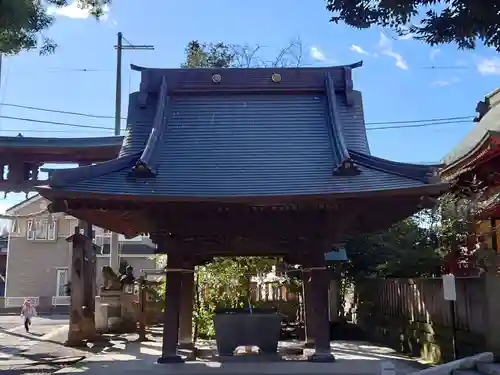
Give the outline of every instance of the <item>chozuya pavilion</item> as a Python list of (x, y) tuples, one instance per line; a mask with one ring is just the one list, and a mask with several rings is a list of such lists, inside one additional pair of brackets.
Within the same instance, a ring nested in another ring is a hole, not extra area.
[(215, 256), (256, 255), (279, 256), (295, 264), (302, 264), (310, 292), (306, 296), (308, 329), (314, 337), (315, 353), (311, 359), (331, 360), (328, 321), (328, 275), (324, 255), (348, 233), (382, 229), (414, 213), (443, 192), (447, 187), (437, 179), (434, 166), (399, 163), (371, 156), (364, 121), (361, 93), (353, 89), (352, 70), (361, 66), (362, 62), (351, 65), (315, 68), (190, 69), (164, 69), (131, 67), (141, 73), (140, 90), (130, 95), (127, 129), (119, 156), (111, 161), (55, 172), (48, 186), (38, 187), (40, 194), (52, 201), (51, 210), (66, 213), (96, 225), (131, 237), (141, 233), (150, 233), (159, 253), (168, 254), (167, 278), (168, 282), (162, 355), (158, 362), (178, 361), (179, 317), (185, 295), (191, 300), (192, 290), (178, 270), (190, 268)]

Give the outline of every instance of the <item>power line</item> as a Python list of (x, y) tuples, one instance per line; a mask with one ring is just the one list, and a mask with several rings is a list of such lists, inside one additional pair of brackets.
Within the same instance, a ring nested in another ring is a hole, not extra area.
[[(41, 130), (29, 129), (0, 129), (0, 133), (3, 132), (11, 132), (20, 133), (24, 132), (41, 133), (61, 133), (68, 134), (68, 130), (56, 129)], [(104, 130), (108, 131), (112, 129), (111, 128), (101, 129), (100, 128), (94, 129), (93, 127), (93, 130), (100, 131), (104, 131)]]
[(429, 122), (448, 121), (463, 120), (467, 120), (472, 121), (474, 117), (470, 116), (460, 116), (462, 117), (457, 117), (439, 118), (433, 119), (415, 120), (393, 121), (369, 122), (366, 123), (366, 125), (381, 125), (400, 124), (425, 123)]
[[(445, 120), (443, 121), (426, 122), (389, 126), (367, 127), (366, 131), (377, 130), (397, 129), (416, 128), (450, 124), (469, 123), (473, 120)], [(0, 115), (0, 118), (11, 119), (11, 120), (31, 122), (36, 123), (40, 123), (53, 125), (64, 126), (97, 130), (112, 130), (113, 128), (109, 127), (78, 124), (46, 120), (41, 120), (29, 118), (10, 116)]]
[(63, 73), (72, 72), (77, 73), (79, 72), (88, 73), (112, 72), (114, 70), (110, 69), (103, 69), (83, 68), (49, 68), (45, 70), (46, 72), (55, 73)]
[(47, 120), (42, 120), (27, 118), (18, 117), (10, 116), (0, 115), (0, 119), (1, 118), (9, 119), (19, 121), (24, 121), (38, 123), (65, 126), (82, 128), (93, 129), (100, 129), (111, 130), (114, 128), (109, 127), (97, 126), (87, 125), (77, 124), (73, 124), (64, 122), (60, 122)]
[[(98, 115), (80, 112), (67, 111), (45, 108), (30, 106), (17, 104), (5, 103), (0, 103), (0, 106), (19, 108), (37, 111), (64, 114), (77, 116), (94, 118), (103, 119), (114, 119), (114, 116)], [(121, 120), (126, 120), (126, 118), (122, 116)]]
[[(44, 112), (57, 113), (85, 117), (103, 119), (114, 119), (114, 116), (104, 115), (99, 115), (82, 112), (68, 111), (45, 108), (39, 107), (16, 104), (8, 103), (0, 103), (0, 106), (12, 107)], [(459, 122), (462, 120), (468, 120), (472, 121), (473, 117), (471, 116), (459, 116), (457, 117), (449, 117), (441, 118), (425, 119), (411, 120), (389, 121), (370, 122), (366, 122), (365, 125), (380, 125), (403, 124), (426, 123), (430, 122), (451, 121), (459, 120)], [(121, 120), (126, 120), (126, 117), (121, 117)]]
[(393, 126), (368, 127), (366, 129), (367, 131), (374, 130), (401, 129), (414, 128), (427, 127), (441, 125), (451, 124), (470, 123), (473, 121), (471, 120), (463, 120), (459, 121), (444, 121), (438, 122), (420, 123), (407, 125)]

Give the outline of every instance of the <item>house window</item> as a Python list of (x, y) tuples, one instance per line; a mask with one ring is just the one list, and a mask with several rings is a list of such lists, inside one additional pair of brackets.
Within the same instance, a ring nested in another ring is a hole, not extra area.
[(47, 219), (37, 219), (35, 220), (29, 220), (27, 223), (27, 239), (30, 240), (52, 240), (50, 241), (56, 240), (57, 236), (57, 222), (53, 220), (51, 222)]
[(68, 269), (57, 269), (57, 276), (56, 293), (56, 297), (61, 297), (66, 296), (66, 285), (68, 282)]
[(14, 234), (19, 234), (20, 232), (20, 222), (19, 224), (18, 220), (13, 220), (12, 223), (11, 227), (11, 231), (10, 232)]
[(53, 219), (52, 221), (48, 222), (47, 231), (47, 239), (50, 240), (56, 240), (56, 223)]

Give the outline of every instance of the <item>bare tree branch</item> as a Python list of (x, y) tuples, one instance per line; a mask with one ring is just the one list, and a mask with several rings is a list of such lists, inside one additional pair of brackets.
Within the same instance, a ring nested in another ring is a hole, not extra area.
[(265, 47), (258, 45), (252, 46), (247, 44), (243, 45), (231, 45), (229, 46), (234, 58), (233, 66), (241, 68), (272, 67), (298, 67), (303, 66), (303, 44), (299, 37), (290, 42), (287, 46), (281, 49), (275, 59), (269, 61), (261, 57), (261, 53), (263, 52)]

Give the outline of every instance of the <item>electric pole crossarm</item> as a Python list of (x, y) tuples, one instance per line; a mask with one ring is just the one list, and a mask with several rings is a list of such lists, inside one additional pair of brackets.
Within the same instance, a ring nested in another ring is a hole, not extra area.
[[(117, 43), (114, 47), (117, 53), (116, 79), (115, 106), (115, 127), (114, 131), (115, 135), (120, 135), (121, 121), (121, 106), (122, 100), (121, 96), (122, 92), (122, 52), (125, 50), (154, 50), (154, 45), (134, 45), (125, 39), (120, 31), (117, 35)], [(120, 263), (119, 246), (118, 240), (119, 242), (118, 234), (112, 231), (110, 241), (110, 267), (116, 272), (118, 271)], [(123, 39), (124, 41), (129, 45), (123, 45)]]

